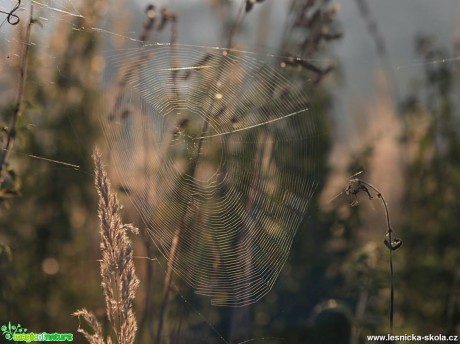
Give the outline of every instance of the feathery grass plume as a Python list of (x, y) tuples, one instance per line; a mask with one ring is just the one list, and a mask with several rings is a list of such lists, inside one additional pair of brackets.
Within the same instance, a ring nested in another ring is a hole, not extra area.
[[(102, 166), (101, 154), (96, 150), (93, 156), (95, 163), (95, 183), (99, 198), (98, 214), (101, 222), (100, 231), (102, 240), (101, 245), (102, 259), (100, 264), (102, 283), (106, 304), (107, 315), (119, 343), (126, 344), (134, 343), (137, 330), (137, 324), (133, 308), (133, 302), (139, 281), (136, 275), (133, 260), (133, 250), (126, 231), (131, 231), (137, 234), (138, 229), (128, 224), (123, 224), (119, 213), (120, 207), (116, 194), (111, 192), (110, 183)], [(104, 343), (101, 326), (93, 314), (83, 309), (72, 314), (76, 316), (82, 316), (95, 331), (92, 335), (81, 329), (77, 330), (91, 343)], [(112, 343), (109, 336), (107, 343)]]
[[(82, 333), (87, 340), (91, 344), (105, 344), (102, 332), (102, 328), (99, 322), (93, 313), (88, 311), (84, 308), (73, 313), (72, 315), (80, 318), (80, 315), (90, 325), (94, 332), (94, 334), (90, 334), (86, 331), (80, 328), (79, 327), (78, 332)], [(107, 343), (110, 344), (112, 343), (110, 338), (108, 338)]]

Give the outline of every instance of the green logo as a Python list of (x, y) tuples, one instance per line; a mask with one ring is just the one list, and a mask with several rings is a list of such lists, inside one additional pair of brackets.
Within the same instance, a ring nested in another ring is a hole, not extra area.
[(44, 341), (52, 342), (73, 341), (73, 334), (69, 333), (48, 333), (44, 332), (38, 333), (31, 332), (27, 333), (27, 329), (22, 327), (20, 324), (12, 325), (10, 321), (7, 325), (1, 326), (1, 330), (3, 335), (7, 340), (19, 342), (46, 342)]
[(9, 325), (3, 325), (1, 328), (2, 333), (4, 337), (8, 340), (13, 340), (14, 335), (17, 334), (22, 334), (26, 332), (27, 330), (26, 328), (22, 328), (22, 327), (20, 324), (16, 325), (12, 325), (10, 321), (8, 324)]

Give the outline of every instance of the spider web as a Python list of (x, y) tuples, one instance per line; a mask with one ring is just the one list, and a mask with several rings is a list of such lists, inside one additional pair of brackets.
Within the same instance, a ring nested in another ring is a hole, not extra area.
[[(256, 302), (271, 290), (286, 260), (296, 231), (304, 217), (316, 185), (317, 133), (314, 114), (305, 95), (305, 82), (295, 81), (278, 57), (243, 51), (175, 44), (156, 44), (134, 49), (117, 50), (106, 60), (108, 75), (121, 75), (117, 88), (103, 107), (110, 109), (100, 117), (111, 154), (111, 164), (117, 172), (120, 182), (144, 220), (148, 233), (173, 270), (189, 283), (198, 294), (209, 296), (213, 305), (242, 306)], [(33, 0), (34, 15), (44, 33), (61, 24), (69, 24), (75, 32), (90, 31), (113, 37), (119, 35), (104, 29), (79, 27), (74, 18), (83, 18), (76, 1)], [(42, 44), (39, 52), (49, 68), (60, 70)], [(17, 13), (23, 21), (27, 21), (30, 2), (23, 2)], [(11, 11), (16, 1), (6, 1), (1, 4), (5, 12)], [(6, 36), (8, 41), (25, 45), (13, 36)], [(1, 30), (8, 30), (10, 25), (3, 24)], [(127, 36), (120, 39), (132, 40)]]
[(113, 97), (114, 108), (102, 118), (105, 133), (120, 181), (147, 225), (150, 236), (174, 271), (187, 281), (198, 294), (209, 296), (213, 305), (228, 306), (243, 306), (257, 301), (270, 291), (287, 258), (295, 233), (304, 216), (315, 188), (316, 133), (314, 116), (300, 86), (288, 81), (282, 68), (276, 69), (246, 52), (223, 49), (170, 44), (158, 44), (114, 54), (108, 63), (122, 75)]

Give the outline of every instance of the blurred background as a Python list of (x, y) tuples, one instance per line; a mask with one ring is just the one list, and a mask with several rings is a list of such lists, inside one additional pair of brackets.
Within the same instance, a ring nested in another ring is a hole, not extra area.
[(377, 194), (370, 200), (364, 191), (355, 196), (344, 193), (353, 174), (375, 186), (387, 200), (394, 233), (404, 242), (401, 248), (392, 252), (394, 267), (394, 334), (460, 334), (460, 254), (458, 249), (460, 241), (460, 137), (458, 88), (459, 84), (460, 36), (458, 0), (355, 1), (297, 0), (234, 1), (230, 0), (110, 1), (62, 0), (18, 1), (0, 0), (0, 107), (2, 134), (0, 208), (0, 324), (18, 323), (34, 332), (72, 332), (76, 343), (85, 342), (77, 330), (80, 323), (70, 314), (83, 306), (95, 312), (110, 335), (99, 277), (99, 227), (91, 155), (96, 146), (104, 147), (104, 158), (122, 203), (125, 221), (140, 227), (141, 235), (133, 237), (136, 267), (141, 283), (136, 299), (139, 344), (155, 342), (167, 264), (155, 247), (128, 192), (121, 187), (120, 173), (110, 167), (109, 149), (101, 128), (101, 113), (106, 112), (123, 72), (107, 64), (107, 56), (142, 46), (142, 42), (170, 42), (190, 46), (231, 48), (276, 66), (287, 64), (286, 78), (302, 89), (315, 116), (315, 154), (302, 157), (317, 168), (310, 172), (318, 186), (292, 244), (288, 258), (272, 290), (259, 301), (243, 308), (214, 307), (176, 275), (161, 342), (171, 343), (365, 343), (367, 335), (389, 333), (390, 292), (389, 251), (384, 242), (387, 229), (384, 209)]

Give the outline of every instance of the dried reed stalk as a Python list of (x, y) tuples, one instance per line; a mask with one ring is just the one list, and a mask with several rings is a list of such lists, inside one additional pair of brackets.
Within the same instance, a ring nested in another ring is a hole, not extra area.
[[(119, 213), (120, 206), (116, 195), (111, 192), (110, 183), (103, 168), (100, 154), (97, 150), (93, 156), (95, 163), (95, 183), (99, 198), (99, 207), (98, 212), (101, 223), (100, 230), (102, 240), (101, 245), (102, 259), (100, 264), (102, 283), (106, 304), (107, 315), (119, 343), (124, 344), (130, 344), (134, 343), (137, 330), (137, 324), (133, 308), (133, 302), (139, 281), (136, 275), (133, 260), (133, 250), (126, 232), (131, 231), (138, 234), (138, 229), (128, 224), (123, 224)], [(102, 329), (94, 314), (83, 309), (75, 312), (74, 316), (82, 316), (93, 329), (94, 334), (90, 334), (82, 329), (78, 329), (90, 343), (95, 344), (104, 343)], [(106, 343), (112, 343), (110, 336)]]

